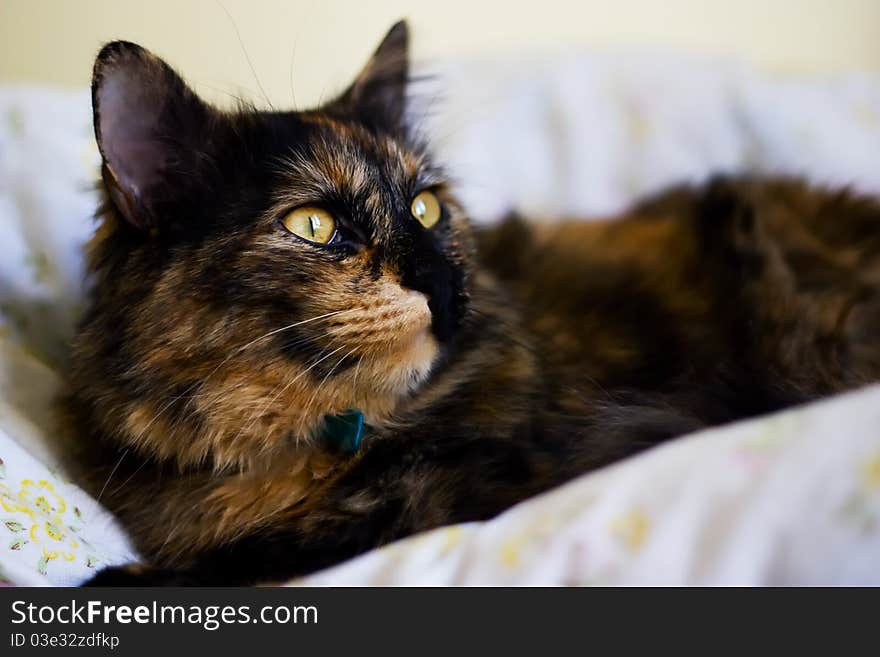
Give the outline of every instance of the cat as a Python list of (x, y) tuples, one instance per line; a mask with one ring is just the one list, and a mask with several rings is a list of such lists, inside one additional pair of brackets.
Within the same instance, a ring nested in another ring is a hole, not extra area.
[(880, 206), (872, 199), (780, 178), (718, 177), (703, 185), (669, 189), (612, 221), (533, 224), (513, 215), (495, 227), (473, 228), (444, 173), (407, 121), (408, 30), (403, 21), (393, 27), (351, 87), (316, 110), (297, 112), (216, 109), (201, 100), (166, 63), (135, 44), (113, 41), (97, 56), (92, 87), (95, 131), (102, 159), (100, 223), (86, 251), (91, 283), (89, 305), (74, 341), (58, 420), (70, 439), (81, 482), (121, 520), (145, 562), (98, 571), (92, 585), (248, 584), (280, 582), (330, 565), (410, 534), (446, 524), (487, 519), (528, 497), (599, 467), (692, 431), (802, 403), (880, 380)]

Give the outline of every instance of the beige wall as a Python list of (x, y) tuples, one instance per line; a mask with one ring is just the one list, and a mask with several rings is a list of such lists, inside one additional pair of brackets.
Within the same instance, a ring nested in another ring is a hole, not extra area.
[(575, 47), (598, 48), (665, 48), (741, 56), (767, 67), (805, 71), (862, 70), (880, 71), (880, 0), (536, 0), (529, 2), (507, 0), (0, 0), (0, 81), (31, 81), (86, 85), (92, 58), (102, 42), (121, 37), (144, 44), (178, 67), (203, 92), (216, 99), (228, 91), (257, 95), (258, 88), (237, 38), (234, 22), (264, 89), (275, 104), (289, 105), (294, 87), (298, 106), (308, 104), (339, 87), (362, 63), (386, 29), (397, 17), (410, 17), (415, 33), (414, 54), (421, 59), (462, 52), (501, 52)]

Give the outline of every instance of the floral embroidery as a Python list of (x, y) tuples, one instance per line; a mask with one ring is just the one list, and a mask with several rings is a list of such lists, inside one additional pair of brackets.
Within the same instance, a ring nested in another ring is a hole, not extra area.
[(31, 270), (31, 277), (35, 283), (44, 284), (48, 282), (52, 279), (52, 265), (46, 253), (41, 251), (36, 251), (25, 256), (24, 262), (25, 266)]
[(22, 111), (17, 107), (12, 107), (6, 111), (6, 122), (11, 136), (18, 137), (23, 137), (25, 130), (25, 120)]
[(880, 115), (874, 107), (868, 103), (858, 103), (853, 108), (853, 114), (857, 121), (867, 127), (872, 128), (880, 126)]
[(838, 514), (865, 533), (871, 533), (878, 523), (878, 514), (876, 508), (876, 496), (880, 491), (880, 451), (864, 459), (857, 466), (857, 478), (858, 486), (838, 511)]
[(634, 551), (640, 549), (647, 539), (650, 529), (650, 520), (646, 514), (639, 508), (634, 508), (629, 511), (614, 518), (611, 523), (611, 530), (613, 534), (624, 542), (630, 550)]
[(452, 526), (443, 530), (443, 542), (440, 548), (440, 554), (445, 555), (451, 552), (462, 542), (464, 531), (461, 526)]
[(861, 468), (862, 474), (862, 480), (866, 490), (880, 492), (880, 451), (872, 457), (867, 459), (863, 463)]
[(519, 567), (521, 560), (523, 549), (529, 545), (529, 535), (524, 533), (517, 533), (504, 541), (500, 547), (499, 554), (500, 561), (503, 566), (510, 569)]
[(13, 535), (7, 546), (8, 550), (21, 551), (30, 543), (38, 550), (37, 571), (45, 576), (50, 563), (56, 560), (71, 562), (75, 560), (83, 547), (87, 553), (83, 556), (88, 567), (92, 567), (100, 561), (89, 543), (79, 535), (83, 525), (82, 513), (78, 507), (69, 510), (67, 503), (50, 481), (23, 479), (17, 492), (0, 482), (0, 508), (10, 516), (1, 520), (3, 527)]

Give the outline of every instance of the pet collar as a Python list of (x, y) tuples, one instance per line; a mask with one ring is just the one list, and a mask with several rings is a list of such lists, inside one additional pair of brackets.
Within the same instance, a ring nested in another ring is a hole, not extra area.
[(320, 436), (330, 446), (340, 451), (348, 453), (356, 453), (360, 447), (364, 431), (364, 417), (362, 412), (356, 409), (351, 409), (339, 414), (325, 416)]

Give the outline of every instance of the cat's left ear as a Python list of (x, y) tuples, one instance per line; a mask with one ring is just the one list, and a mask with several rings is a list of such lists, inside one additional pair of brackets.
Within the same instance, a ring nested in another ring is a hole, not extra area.
[(172, 208), (181, 201), (199, 196), (196, 187), (203, 178), (199, 173), (201, 162), (210, 161), (208, 150), (210, 142), (209, 127), (216, 123), (217, 113), (200, 99), (164, 61), (134, 43), (116, 40), (104, 46), (95, 61), (92, 89), (95, 136), (103, 160), (102, 175), (110, 199), (129, 223), (140, 228), (159, 228), (173, 213)]
[(406, 21), (402, 20), (393, 25), (369, 61), (349, 88), (338, 98), (329, 105), (328, 109), (341, 109), (355, 114), (359, 120), (371, 127), (395, 134), (404, 132), (404, 119), (406, 108), (406, 95), (409, 72), (408, 46), (409, 42), (409, 31)]

